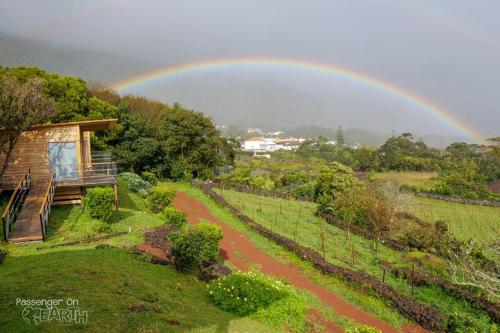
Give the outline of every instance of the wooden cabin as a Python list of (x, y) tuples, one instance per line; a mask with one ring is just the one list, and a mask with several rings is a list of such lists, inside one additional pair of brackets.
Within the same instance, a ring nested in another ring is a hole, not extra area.
[[(112, 161), (110, 153), (93, 151), (91, 147), (91, 133), (108, 129), (116, 124), (117, 119), (106, 119), (42, 125), (36, 126), (29, 131), (23, 132), (15, 147), (5, 174), (0, 181), (0, 191), (6, 191), (10, 196), (10, 200), (2, 216), (4, 239), (10, 242), (40, 241), (45, 239), (46, 229), (51, 206), (65, 204), (80, 204), (86, 187), (93, 186), (112, 185), (115, 191), (115, 203), (117, 207), (117, 175), (116, 164)], [(5, 161), (5, 155), (0, 151), (0, 161)]]

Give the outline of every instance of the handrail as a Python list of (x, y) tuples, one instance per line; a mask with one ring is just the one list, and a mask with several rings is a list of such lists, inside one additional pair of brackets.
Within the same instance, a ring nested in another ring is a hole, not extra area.
[(53, 173), (51, 173), (49, 181), (47, 188), (42, 205), (39, 212), (41, 215), (42, 211), (43, 213), (44, 207), (49, 198), (50, 193), (54, 182), (55, 180), (55, 174)]
[(9, 201), (6, 207), (2, 216), (2, 218), (5, 218), (11, 206), (12, 205), (16, 195), (20, 188), (24, 180), (24, 177), (19, 180), (13, 193), (11, 196)]
[(55, 172), (52, 172), (50, 176), (49, 182), (47, 188), (39, 213), (39, 217), (41, 226), (42, 236), (43, 240), (45, 241), (46, 234), (46, 230), (51, 209), (52, 204), (54, 199), (56, 186), (55, 185)]
[(2, 219), (4, 232), (4, 237), (5, 241), (8, 241), (8, 235), (12, 228), (12, 225), (15, 221), (17, 217), (19, 210), (23, 203), (27, 193), (31, 188), (32, 184), (31, 179), (31, 172), (28, 168), (28, 173), (23, 176), (19, 181), (2, 215)]

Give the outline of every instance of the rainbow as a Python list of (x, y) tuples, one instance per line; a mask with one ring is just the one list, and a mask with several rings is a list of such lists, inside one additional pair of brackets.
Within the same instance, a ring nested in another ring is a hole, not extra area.
[(208, 60), (171, 66), (162, 68), (148, 72), (114, 83), (111, 87), (119, 92), (123, 92), (132, 88), (164, 78), (169, 78), (184, 74), (193, 73), (237, 67), (266, 66), (276, 68), (297, 69), (318, 72), (327, 74), (354, 82), (360, 83), (390, 96), (401, 100), (433, 116), (454, 129), (457, 130), (475, 142), (481, 143), (485, 140), (478, 130), (468, 125), (461, 119), (438, 105), (396, 85), (362, 73), (343, 67), (326, 64), (286, 58), (264, 57), (240, 57), (238, 58), (227, 58)]

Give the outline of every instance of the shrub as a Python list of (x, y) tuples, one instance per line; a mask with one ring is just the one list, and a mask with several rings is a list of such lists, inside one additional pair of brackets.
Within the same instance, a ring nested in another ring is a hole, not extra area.
[(315, 189), (316, 185), (316, 181), (309, 181), (309, 182), (302, 184), (296, 186), (296, 187), (292, 188), (290, 192), (293, 196), (298, 197), (313, 198), (314, 196)]
[(152, 188), (149, 194), (148, 199), (149, 208), (156, 213), (161, 211), (169, 205), (170, 205), (173, 200), (175, 196), (175, 190), (171, 187), (167, 185), (159, 185)]
[(155, 185), (158, 183), (158, 179), (156, 175), (152, 172), (145, 171), (141, 173), (141, 175), (142, 179), (148, 182), (153, 185)]
[(318, 203), (318, 209), (324, 213), (331, 212), (332, 208), (331, 206), (334, 199), (342, 193), (350, 190), (358, 185), (358, 181), (350, 168), (337, 162), (332, 162), (326, 167), (321, 168), (319, 177), (318, 177), (315, 189), (315, 198)]
[(172, 254), (174, 255), (176, 268), (181, 271), (193, 271), (200, 268), (200, 265), (215, 260), (219, 253), (219, 243), (223, 236), (222, 230), (219, 226), (206, 222), (202, 222), (194, 226), (179, 231), (171, 235), (172, 245)]
[(346, 333), (381, 333), (383, 332), (379, 329), (365, 325), (361, 325), (359, 326), (351, 327), (346, 329), (345, 332)]
[(151, 191), (152, 185), (151, 183), (143, 179), (138, 175), (134, 173), (128, 172), (124, 172), (126, 173), (121, 173), (119, 177), (126, 182), (127, 186), (127, 188), (133, 192), (138, 194), (140, 197), (145, 198), (149, 193)]
[(161, 214), (161, 219), (167, 224), (174, 225), (180, 227), (184, 226), (187, 222), (187, 214), (183, 212), (172, 206), (169, 206), (164, 209)]
[(107, 233), (111, 232), (111, 226), (107, 223), (101, 222), (99, 222), (92, 226), (92, 230), (96, 233)]
[(253, 272), (247, 273), (235, 273), (212, 282), (209, 287), (210, 296), (213, 302), (220, 308), (226, 311), (242, 316), (255, 312), (260, 309), (268, 307), (271, 303), (276, 302), (286, 297), (290, 294), (290, 288), (285, 288), (285, 284), (281, 281)]
[(90, 216), (98, 219), (104, 222), (108, 222), (112, 214), (115, 201), (114, 200), (114, 192), (112, 188), (108, 187), (94, 187), (87, 190), (84, 200), (84, 205), (88, 210)]
[(454, 312), (449, 316), (448, 323), (447, 332), (452, 333), (468, 333), (497, 332), (497, 328), (495, 324), (490, 325), (482, 323), (473, 317), (469, 315), (464, 313)]

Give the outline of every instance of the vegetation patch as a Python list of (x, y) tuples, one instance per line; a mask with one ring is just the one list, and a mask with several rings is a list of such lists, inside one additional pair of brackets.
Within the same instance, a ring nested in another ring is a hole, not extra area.
[(219, 226), (206, 222), (202, 222), (195, 225), (184, 228), (177, 232), (171, 235), (172, 245), (172, 254), (174, 255), (176, 268), (182, 271), (187, 271), (191, 272), (199, 270), (202, 266), (215, 261), (219, 253), (219, 243), (223, 236), (222, 231)]
[(167, 184), (162, 184), (156, 186), (152, 188), (147, 198), (149, 207), (151, 211), (155, 213), (159, 213), (169, 205), (171, 204), (175, 196), (175, 189)]
[(109, 187), (95, 187), (87, 189), (84, 200), (84, 207), (88, 212), (90, 216), (100, 220), (104, 222), (108, 222), (112, 215), (115, 202), (114, 193), (113, 189)]
[(175, 207), (171, 206), (169, 206), (164, 209), (160, 215), (160, 218), (168, 225), (172, 225), (180, 228), (181, 227), (185, 226), (187, 223), (187, 215), (185, 212), (181, 211)]
[(128, 189), (133, 192), (138, 194), (140, 197), (144, 198), (148, 196), (150, 192), (153, 185), (148, 181), (142, 178), (138, 175), (134, 173), (130, 172), (124, 172), (119, 175), (119, 178), (126, 182)]
[(212, 301), (219, 307), (224, 310), (241, 316), (252, 315), (257, 318), (261, 318), (273, 325), (285, 324), (295, 330), (299, 330), (303, 328), (307, 310), (306, 301), (304, 296), (298, 294), (292, 287), (282, 280), (277, 280), (271, 277), (254, 272), (244, 273), (238, 272), (214, 281), (209, 286), (209, 291)]

